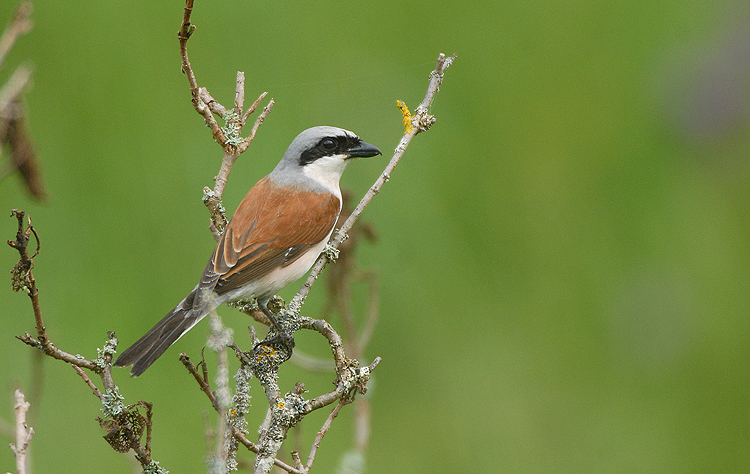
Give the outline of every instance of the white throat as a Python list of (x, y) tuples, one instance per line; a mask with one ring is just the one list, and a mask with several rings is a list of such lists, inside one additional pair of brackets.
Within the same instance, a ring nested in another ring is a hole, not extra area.
[(344, 155), (335, 155), (333, 156), (326, 156), (319, 158), (313, 162), (308, 164), (303, 167), (303, 173), (308, 177), (312, 179), (326, 188), (341, 200), (341, 195), (339, 187), (339, 182), (343, 172), (349, 162)]

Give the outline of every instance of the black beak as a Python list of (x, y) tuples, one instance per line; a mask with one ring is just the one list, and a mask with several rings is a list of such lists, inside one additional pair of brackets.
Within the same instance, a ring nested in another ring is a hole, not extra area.
[(357, 145), (348, 149), (347, 152), (349, 158), (362, 157), (370, 157), (382, 154), (380, 150), (375, 146), (364, 141), (360, 141)]

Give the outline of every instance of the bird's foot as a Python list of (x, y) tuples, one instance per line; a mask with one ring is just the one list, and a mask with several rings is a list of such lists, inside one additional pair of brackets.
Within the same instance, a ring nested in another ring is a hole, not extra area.
[(257, 355), (261, 352), (261, 348), (265, 346), (276, 350), (276, 346), (288, 353), (288, 357), (291, 357), (295, 343), (293, 336), (291, 334), (284, 332), (278, 332), (272, 336), (268, 336), (263, 340), (257, 343), (253, 348), (253, 353)]

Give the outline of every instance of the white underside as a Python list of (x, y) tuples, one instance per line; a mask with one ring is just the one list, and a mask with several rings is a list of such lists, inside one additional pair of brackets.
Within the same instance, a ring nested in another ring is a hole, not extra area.
[(278, 291), (305, 275), (315, 262), (329, 240), (333, 230), (318, 244), (311, 248), (295, 261), (287, 266), (278, 268), (261, 278), (229, 292), (219, 295), (212, 290), (205, 291), (203, 295), (206, 305), (202, 315), (196, 318), (193, 324), (183, 332), (180, 338), (205, 317), (208, 313), (224, 303), (250, 297), (263, 298), (272, 296)]
[(292, 263), (284, 267), (280, 267), (274, 270), (262, 277), (241, 287), (223, 294), (214, 296), (208, 306), (209, 308), (214, 309), (224, 303), (250, 297), (262, 298), (271, 296), (291, 283), (303, 277), (315, 262), (331, 236), (332, 230), (320, 243), (310, 249)]

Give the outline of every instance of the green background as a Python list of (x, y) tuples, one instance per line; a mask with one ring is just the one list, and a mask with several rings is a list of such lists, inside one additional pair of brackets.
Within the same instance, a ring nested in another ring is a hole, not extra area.
[[(200, 83), (225, 105), (232, 100), (236, 70), (246, 71), (248, 103), (265, 90), (277, 105), (230, 177), (224, 201), (231, 212), (252, 184), (272, 169), (291, 140), (301, 129), (324, 124), (349, 128), (390, 155), (403, 131), (396, 98), (415, 108), (422, 98), (438, 53), (458, 53), (432, 109), (438, 120), (432, 130), (417, 137), (387, 185), (362, 217), (376, 227), (380, 241), (360, 248), (359, 264), (379, 272), (381, 320), (366, 356), (384, 358), (371, 384), (372, 435), (367, 458), (369, 472), (726, 473), (750, 470), (750, 192), (750, 53), (750, 10), (737, 2), (698, 1), (356, 2), (266, 2), (197, 0), (192, 21), (199, 26), (188, 47)], [(182, 18), (182, 2), (39, 1), (35, 3), (35, 29), (13, 49), (1, 78), (26, 59), (34, 63), (34, 86), (27, 95), (32, 132), (50, 195), (43, 205), (30, 201), (16, 175), (0, 182), (0, 212), (20, 207), (30, 213), (43, 241), (35, 270), (49, 334), (60, 348), (92, 358), (113, 329), (125, 347), (165, 314), (193, 287), (214, 245), (200, 196), (219, 168), (220, 151), (192, 107), (175, 37)], [(69, 366), (47, 359), (42, 399), (34, 405), (34, 472), (132, 472), (127, 458), (109, 449), (95, 420), (101, 406)], [(154, 402), (153, 456), (174, 473), (202, 472), (208, 402), (176, 358), (184, 350), (197, 360), (209, 326), (202, 322), (140, 378), (131, 380), (124, 369), (115, 374), (127, 403), (142, 399)], [(11, 292), (7, 275), (17, 256), (10, 248), (0, 252), (5, 281), (0, 292), (0, 419), (11, 420), (14, 388), (29, 388), (31, 350), (13, 338), (34, 328), (28, 297)], [(323, 443), (313, 470), (332, 473), (352, 443), (352, 409), (346, 408)], [(350, 165), (341, 184), (361, 196), (375, 179), (388, 158), (377, 157)], [(309, 374), (287, 363), (282, 370), (282, 390), (303, 379), (313, 396), (330, 389), (330, 374)], [(243, 345), (248, 318), (224, 308), (220, 311)], [(327, 355), (322, 338), (302, 335), (296, 347), (310, 354)], [(315, 413), (301, 427), (306, 448), (327, 414)], [(252, 425), (265, 414), (263, 393), (255, 382)], [(322, 306), (323, 285), (317, 286), (306, 312), (317, 317)], [(15, 220), (0, 219), (1, 239), (14, 237)], [(12, 453), (0, 447), (0, 470), (13, 470)], [(7, 0), (0, 5), (0, 18), (7, 19), (14, 6)]]

